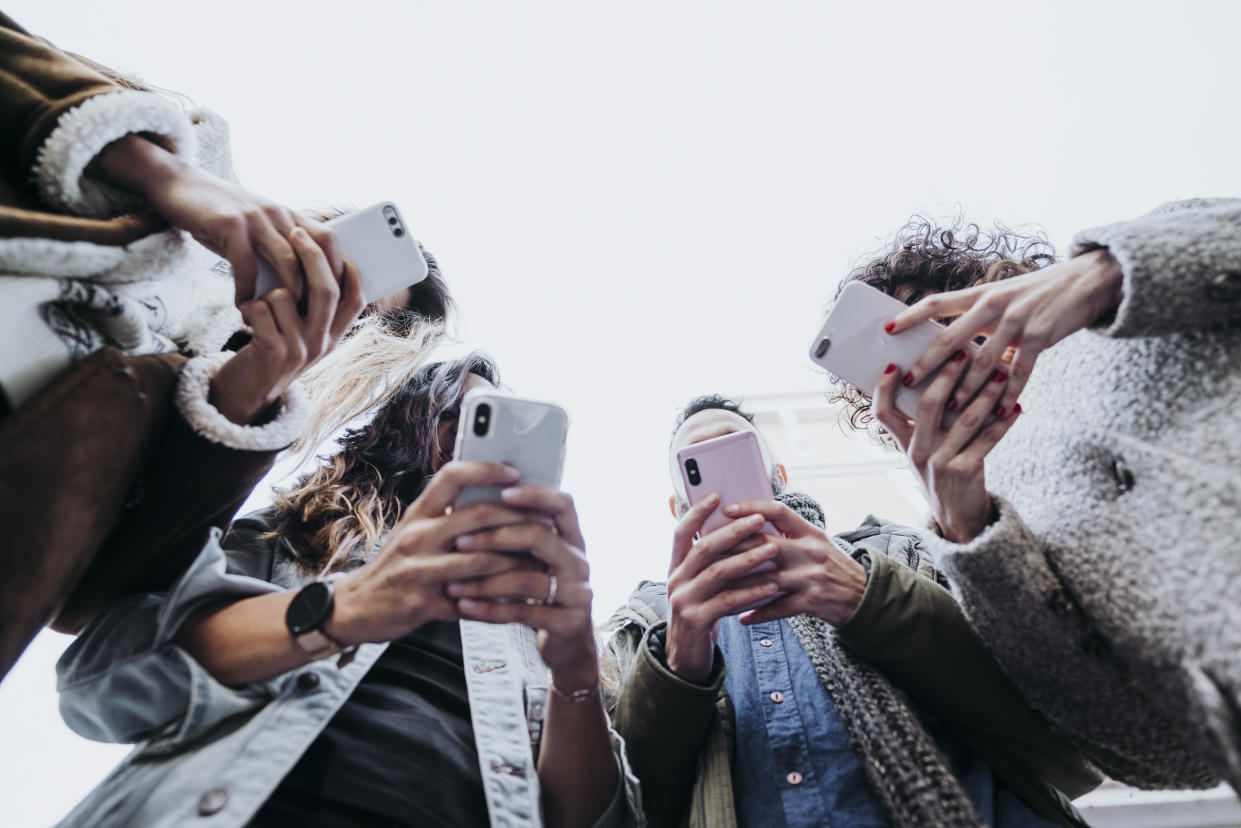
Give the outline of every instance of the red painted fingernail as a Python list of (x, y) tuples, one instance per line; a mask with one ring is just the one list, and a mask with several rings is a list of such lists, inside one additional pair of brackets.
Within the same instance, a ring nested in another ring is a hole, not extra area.
[(946, 407), (950, 411), (955, 411), (958, 406), (958, 400), (954, 397), (949, 400)]
[(962, 350), (957, 350), (952, 359), (955, 363), (966, 359), (966, 353)]
[(888, 364), (884, 371), (884, 375), (892, 373), (898, 368), (895, 364)]
[(911, 372), (907, 372), (904, 376), (902, 380), (902, 384), (907, 387), (913, 386), (914, 381), (914, 377)]
[(992, 377), (992, 381), (998, 383), (1006, 381), (1008, 376), (1007, 373), (1001, 370), (996, 370)]
[(995, 410), (995, 416), (999, 419), (1004, 419), (1006, 410), (1003, 406), (998, 406)]
[(895, 327), (895, 322), (890, 321), (884, 325), (884, 330), (888, 333), (892, 333)]
[(1015, 403), (1013, 409), (1013, 414), (1019, 414), (1022, 410), (1020, 403)]

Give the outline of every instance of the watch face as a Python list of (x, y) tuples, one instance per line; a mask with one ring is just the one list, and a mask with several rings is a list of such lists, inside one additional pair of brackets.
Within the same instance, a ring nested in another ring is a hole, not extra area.
[(317, 629), (327, 619), (332, 607), (332, 590), (329, 584), (322, 582), (316, 582), (306, 586), (295, 595), (290, 604), (286, 613), (286, 624), (291, 633), (295, 636)]

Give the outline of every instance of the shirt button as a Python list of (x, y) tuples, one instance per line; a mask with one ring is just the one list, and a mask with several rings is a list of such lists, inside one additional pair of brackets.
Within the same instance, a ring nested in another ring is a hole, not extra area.
[(773, 702), (778, 704), (784, 702), (784, 696), (781, 692), (777, 691), (770, 692), (770, 698)]
[(206, 791), (200, 798), (198, 805), (198, 811), (201, 816), (209, 816), (217, 813), (223, 809), (228, 803), (228, 794), (225, 788), (217, 788)]
[(770, 639), (765, 638), (760, 640), (760, 645), (764, 647), (772, 647), (774, 642)]
[(801, 784), (803, 777), (798, 771), (793, 771), (786, 774), (786, 779), (789, 784), (795, 786)]
[(307, 692), (317, 689), (320, 684), (320, 677), (316, 672), (309, 672), (300, 673), (296, 681), (297, 688), (302, 691)]

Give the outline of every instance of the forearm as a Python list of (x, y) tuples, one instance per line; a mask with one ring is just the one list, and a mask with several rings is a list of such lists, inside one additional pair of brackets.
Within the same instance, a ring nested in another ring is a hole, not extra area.
[(175, 641), (218, 681), (225, 685), (234, 686), (271, 679), (309, 663), (310, 659), (294, 640), (285, 624), (285, 614), (295, 592), (286, 591), (246, 599), (221, 607), (206, 607), (190, 617), (177, 634)]
[(190, 169), (188, 164), (156, 142), (145, 136), (131, 133), (122, 137), (108, 145), (98, 156), (94, 171), (108, 182), (134, 193), (147, 197), (155, 189), (166, 185), (168, 181)]
[[(554, 691), (549, 691), (538, 764), (538, 771), (543, 794), (543, 808), (547, 826), (586, 826), (595, 822), (613, 798), (619, 779), (616, 759), (613, 751), (601, 695), (597, 691), (583, 701), (570, 701)], [(552, 679), (558, 688), (564, 682), (566, 692), (598, 682), (597, 667), (592, 677), (587, 670), (578, 678)]]

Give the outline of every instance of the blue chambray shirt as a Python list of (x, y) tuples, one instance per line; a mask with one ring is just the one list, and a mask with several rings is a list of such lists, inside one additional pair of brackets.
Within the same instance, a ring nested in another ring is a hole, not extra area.
[[(746, 627), (730, 616), (720, 623), (718, 643), (727, 664), (725, 687), (735, 708), (736, 738), (733, 779), (739, 825), (766, 828), (809, 826), (869, 828), (889, 825), (856, 756), (845, 725), (792, 628), (783, 620)], [(1034, 814), (1011, 792), (997, 784), (989, 768), (933, 719), (918, 713), (928, 732), (944, 751), (965, 792), (969, 795), (985, 822), (998, 828), (1039, 828), (1056, 825)]]

